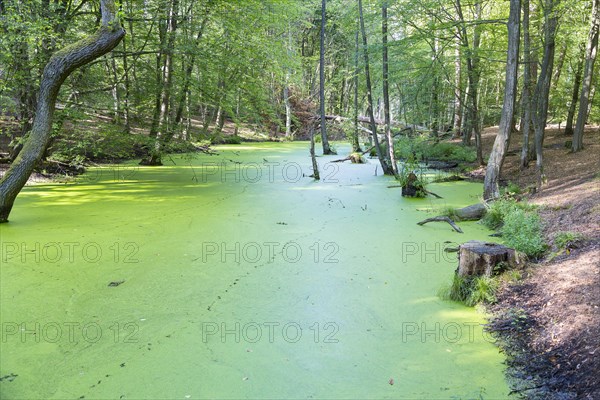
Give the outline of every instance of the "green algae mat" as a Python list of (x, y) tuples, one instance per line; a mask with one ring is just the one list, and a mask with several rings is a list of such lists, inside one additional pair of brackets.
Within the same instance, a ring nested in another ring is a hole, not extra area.
[[(20, 194), (8, 224), (0, 225), (0, 282), (2, 339), (0, 345), (0, 397), (31, 399), (155, 399), (324, 398), (349, 399), (409, 398), (414, 399), (506, 399), (509, 390), (503, 375), (503, 358), (481, 326), (485, 321), (477, 311), (436, 297), (437, 289), (449, 280), (457, 266), (456, 256), (442, 251), (449, 243), (486, 238), (488, 232), (477, 223), (461, 223), (464, 234), (455, 233), (447, 224), (415, 225), (436, 210), (475, 203), (482, 185), (467, 182), (431, 184), (430, 189), (444, 199), (404, 199), (390, 178), (382, 176), (375, 160), (363, 165), (330, 162), (343, 156), (319, 157), (322, 181), (314, 182), (306, 143), (220, 146), (217, 155), (180, 155), (165, 158), (163, 167), (139, 167), (133, 163), (95, 168), (71, 183), (29, 186)], [(346, 145), (338, 145), (341, 155), (349, 151)]]

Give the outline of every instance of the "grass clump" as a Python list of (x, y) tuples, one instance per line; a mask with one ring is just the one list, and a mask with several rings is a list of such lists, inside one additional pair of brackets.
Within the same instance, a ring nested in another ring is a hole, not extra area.
[(497, 293), (500, 285), (498, 279), (494, 277), (479, 276), (475, 277), (466, 277), (455, 274), (450, 284), (441, 288), (438, 292), (438, 296), (443, 299), (455, 301), (463, 303), (468, 306), (474, 306), (481, 303), (492, 304), (497, 301)]

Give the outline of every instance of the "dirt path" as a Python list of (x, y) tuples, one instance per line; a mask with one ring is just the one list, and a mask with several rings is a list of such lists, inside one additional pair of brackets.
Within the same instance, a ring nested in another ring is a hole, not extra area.
[[(600, 399), (600, 277), (600, 128), (589, 129), (584, 136), (586, 147), (582, 153), (572, 154), (564, 145), (570, 138), (563, 135), (561, 130), (551, 128), (547, 132), (545, 143), (545, 168), (548, 180), (542, 191), (530, 196), (529, 201), (540, 205), (546, 239), (553, 247), (551, 251), (555, 253), (554, 239), (559, 231), (569, 231), (584, 234), (587, 240), (581, 247), (530, 267), (524, 280), (517, 284), (502, 289), (498, 304), (491, 309), (497, 318), (493, 324), (505, 345), (505, 350), (510, 356), (508, 372), (513, 381), (515, 391), (528, 398), (561, 399)], [(534, 165), (522, 173), (519, 169), (519, 153), (520, 141), (517, 137), (512, 142), (503, 172), (503, 178), (518, 184), (523, 188), (532, 187), (536, 178)], [(484, 135), (484, 146), (490, 150), (497, 129), (489, 128)]]

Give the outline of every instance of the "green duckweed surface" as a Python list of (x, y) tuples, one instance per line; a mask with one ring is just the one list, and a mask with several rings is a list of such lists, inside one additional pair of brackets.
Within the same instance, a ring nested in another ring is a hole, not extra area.
[[(220, 146), (218, 155), (172, 156), (163, 167), (139, 167), (133, 163), (93, 169), (73, 183), (29, 186), (19, 196), (9, 224), (0, 225), (1, 257), (0, 281), (2, 334), (0, 368), (0, 398), (103, 399), (164, 398), (348, 398), (488, 399), (508, 397), (501, 355), (482, 330), (483, 317), (477, 311), (436, 297), (437, 288), (449, 280), (457, 265), (456, 256), (442, 252), (445, 242), (485, 239), (488, 232), (477, 223), (461, 223), (464, 235), (453, 232), (448, 224), (415, 225), (433, 210), (476, 203), (482, 185), (464, 182), (432, 184), (429, 188), (444, 199), (404, 199), (390, 178), (382, 176), (373, 159), (368, 165), (329, 162), (342, 156), (320, 157), (322, 182), (307, 177), (311, 172), (306, 143)], [(341, 155), (349, 151), (346, 145), (338, 145)]]

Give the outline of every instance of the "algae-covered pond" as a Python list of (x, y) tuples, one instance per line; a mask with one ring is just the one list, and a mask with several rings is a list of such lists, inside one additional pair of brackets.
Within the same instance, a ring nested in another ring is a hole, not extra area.
[[(444, 199), (403, 199), (389, 178), (374, 174), (377, 164), (329, 163), (340, 156), (320, 157), (322, 182), (312, 181), (306, 143), (221, 146), (218, 155), (172, 156), (163, 167), (138, 167), (135, 163), (93, 169), (72, 183), (27, 186), (18, 199), (9, 224), (0, 225), (2, 255), (0, 274), (2, 334), (0, 368), (0, 398), (106, 399), (175, 398), (418, 398), (507, 398), (501, 355), (482, 330), (483, 316), (473, 309), (439, 299), (435, 294), (456, 269), (456, 256), (442, 252), (446, 242), (485, 238), (488, 232), (477, 223), (462, 223), (463, 236), (444, 224), (415, 225), (429, 215), (425, 210), (475, 203), (482, 185), (466, 182), (433, 184), (429, 187)], [(339, 144), (340, 155), (350, 149)]]

